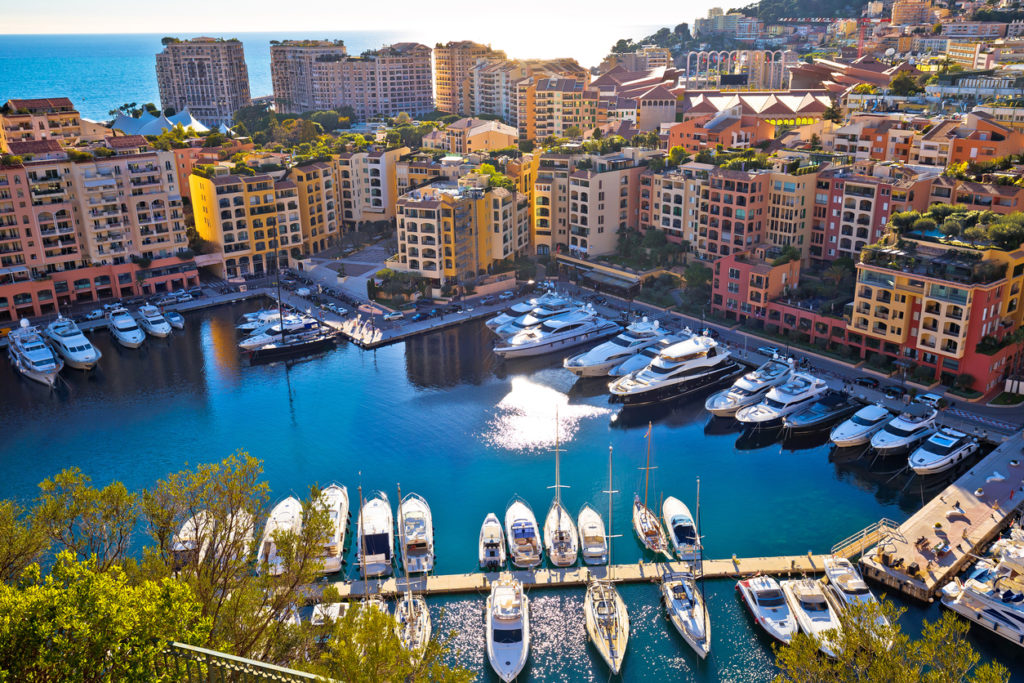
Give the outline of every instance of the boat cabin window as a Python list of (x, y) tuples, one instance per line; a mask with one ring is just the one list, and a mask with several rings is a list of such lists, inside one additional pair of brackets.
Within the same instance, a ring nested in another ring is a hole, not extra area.
[(756, 601), (759, 606), (769, 608), (780, 607), (785, 605), (785, 600), (783, 594), (778, 590), (773, 589), (759, 592), (756, 597)]
[(614, 345), (627, 348), (639, 342), (628, 338), (624, 338), (620, 336), (615, 336), (611, 341)]
[(386, 558), (391, 558), (391, 549), (388, 534), (383, 533), (371, 534), (364, 537), (363, 542), (364, 550), (366, 555), (382, 555)]
[(851, 420), (854, 424), (862, 426), (871, 426), (876, 424), (884, 419), (886, 419), (890, 416), (887, 414), (882, 415), (874, 419), (867, 419), (856, 414), (852, 416)]
[(508, 644), (521, 643), (523, 638), (522, 633), (522, 629), (494, 629), (493, 636), (494, 643)]
[(898, 426), (890, 424), (885, 427), (883, 431), (896, 436), (905, 437), (912, 435), (919, 430), (918, 428), (910, 429), (903, 429)]
[(786, 403), (770, 398), (765, 398), (765, 404), (770, 407), (776, 409), (783, 408), (786, 404)]
[(943, 456), (951, 453), (958, 444), (958, 441), (954, 441), (947, 439), (943, 439), (938, 443), (934, 438), (925, 442), (922, 448), (925, 451), (937, 455)]
[(827, 605), (823, 599), (807, 598), (801, 598), (799, 601), (801, 607), (808, 612), (825, 612), (828, 610)]

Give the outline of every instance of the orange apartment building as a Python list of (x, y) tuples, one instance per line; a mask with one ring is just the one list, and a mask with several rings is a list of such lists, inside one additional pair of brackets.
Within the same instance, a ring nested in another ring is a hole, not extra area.
[(71, 143), (80, 139), (82, 131), (80, 115), (68, 97), (58, 98), (24, 99), (9, 99), (0, 110), (0, 152), (9, 152), (8, 144), (12, 142), (51, 139), (64, 143)]
[(751, 318), (764, 319), (767, 315), (769, 302), (799, 285), (800, 271), (800, 261), (795, 260), (779, 265), (772, 265), (772, 247), (762, 244), (749, 249), (735, 251), (715, 261), (713, 273), (711, 309), (727, 317), (741, 321)]
[(694, 153), (709, 149), (714, 149), (720, 145), (725, 148), (746, 148), (758, 141), (774, 139), (775, 126), (760, 118), (725, 115), (705, 115), (689, 119), (672, 125), (668, 130), (667, 149), (680, 145), (689, 152)]

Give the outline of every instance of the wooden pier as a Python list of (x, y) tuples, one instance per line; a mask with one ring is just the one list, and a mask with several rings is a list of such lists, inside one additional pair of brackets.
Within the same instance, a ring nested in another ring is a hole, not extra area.
[(1018, 433), (1004, 442), (897, 528), (890, 530), (859, 560), (864, 575), (922, 601), (931, 601), (943, 585), (974, 560), (987, 544), (1010, 523), (1024, 501), (1024, 434)]
[[(412, 576), (407, 585), (415, 593), (428, 595), (482, 593), (489, 592), (491, 583), (503, 575), (512, 575), (528, 588), (541, 589), (585, 586), (591, 578), (608, 579), (623, 583), (658, 582), (665, 573), (687, 569), (690, 564), (681, 562), (657, 562), (607, 566), (590, 566), (566, 568), (549, 568), (503, 572), (481, 572), (445, 575)], [(823, 555), (808, 555), (707, 560), (703, 564), (703, 578), (743, 578), (757, 574), (778, 575), (805, 575), (823, 572)], [(357, 580), (333, 583), (342, 598), (356, 598), (372, 592), (391, 597), (407, 589), (405, 577), (383, 579)]]

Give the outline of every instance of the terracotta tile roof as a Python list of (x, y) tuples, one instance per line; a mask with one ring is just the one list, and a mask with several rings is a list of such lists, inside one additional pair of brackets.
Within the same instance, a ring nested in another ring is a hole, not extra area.
[(147, 147), (148, 143), (145, 137), (140, 135), (128, 135), (124, 136), (104, 137), (105, 144), (110, 148), (115, 150), (122, 149), (129, 149), (143, 147)]
[(28, 154), (43, 154), (62, 151), (62, 148), (58, 141), (51, 139), (44, 139), (42, 140), (12, 141), (9, 144), (10, 154), (18, 156)]

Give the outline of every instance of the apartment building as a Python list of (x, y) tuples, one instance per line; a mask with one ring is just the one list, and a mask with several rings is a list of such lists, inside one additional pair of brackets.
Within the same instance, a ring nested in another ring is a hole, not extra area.
[(1021, 291), (1024, 286), (1024, 251), (1008, 252), (991, 248), (974, 250), (964, 255), (962, 248), (929, 241), (909, 239), (915, 246), (913, 253), (890, 244), (884, 257), (870, 249), (858, 264), (855, 298), (848, 331), (862, 337), (861, 352), (881, 353), (932, 370), (934, 379), (951, 385), (958, 375), (967, 374), (975, 378), (972, 388), (984, 393), (996, 387), (1014, 355), (1021, 351), (1013, 344), (988, 353), (977, 350), (983, 338), (999, 340), (1020, 327), (1022, 320)]
[(891, 7), (891, 23), (896, 26), (905, 25), (918, 25), (931, 23), (936, 18), (930, 0), (896, 0)]
[(471, 70), (481, 60), (505, 60), (508, 56), (501, 50), (492, 50), (489, 46), (469, 41), (451, 41), (445, 44), (437, 44), (434, 49), (434, 87), (436, 106), (438, 110), (451, 114), (466, 115), (473, 113), (471, 98)]
[(993, 39), (1006, 37), (1007, 23), (972, 21), (963, 21), (961, 22), (943, 22), (942, 27), (942, 35), (951, 39), (962, 39), (966, 38), (983, 39)]
[(764, 243), (775, 248), (795, 247), (801, 254), (801, 261), (805, 262), (809, 260), (818, 164), (791, 166), (791, 161), (783, 159), (776, 162), (769, 176), (765, 210), (764, 231)]
[(1024, 210), (1024, 187), (986, 182), (973, 182), (942, 175), (934, 178), (930, 185), (928, 204), (938, 203), (949, 204), (962, 204), (970, 210), (989, 211), (1003, 215)]
[(606, 57), (597, 70), (600, 74), (616, 67), (621, 67), (632, 72), (647, 71), (660, 68), (668, 68), (673, 66), (673, 59), (670, 48), (652, 46), (643, 46), (633, 52), (621, 53), (613, 53)]
[(796, 260), (777, 265), (773, 263), (779, 254), (779, 248), (764, 244), (747, 249), (737, 250), (715, 261), (713, 268), (711, 310), (735, 320), (744, 321), (750, 318), (763, 320), (767, 317), (769, 302), (798, 286), (800, 275), (800, 262)]
[[(277, 180), (267, 173), (250, 176), (227, 174), (208, 177), (193, 172), (190, 179), (195, 225), (200, 237), (216, 246), (224, 261), (213, 268), (222, 277), (275, 272), (278, 266), (287, 267), (290, 258), (300, 258), (310, 252), (306, 240), (310, 231), (303, 228), (298, 184), (291, 179)], [(310, 214), (307, 201), (306, 215)]]
[(536, 79), (556, 77), (577, 80), (585, 84), (589, 83), (590, 77), (589, 71), (582, 67), (574, 59), (554, 59), (550, 60), (512, 60), (498, 61), (486, 60), (478, 61), (469, 71), (469, 111), (473, 116), (490, 115), (499, 117), (503, 122), (521, 129), (521, 119), (525, 120), (533, 108), (535, 89), (529, 80), (532, 76)]
[(446, 157), (439, 161), (434, 161), (432, 155), (422, 154), (409, 154), (398, 160), (395, 165), (396, 169), (396, 196), (400, 197), (413, 189), (437, 181), (445, 180), (456, 184), (459, 178), (472, 170), (473, 166), (461, 157)]
[(339, 104), (339, 93), (331, 87), (328, 64), (340, 62), (347, 56), (347, 50), (342, 40), (286, 40), (280, 42), (272, 41), (270, 50), (271, 58), (271, 73), (276, 111), (280, 113), (301, 113), (311, 111), (335, 109)]
[(454, 154), (464, 154), (480, 151), (492, 151), (517, 145), (519, 133), (515, 127), (504, 124), (499, 121), (468, 118), (463, 118), (427, 134), (423, 139), (423, 147), (445, 150)]
[(741, 249), (750, 249), (763, 241), (769, 174), (757, 171), (752, 172), (724, 169), (717, 167), (709, 171), (707, 184), (702, 190), (698, 213), (698, 238), (696, 247), (699, 258), (713, 260)]
[(164, 50), (156, 55), (156, 71), (162, 109), (170, 108), (179, 111), (187, 107), (194, 116), (207, 126), (231, 125), (234, 111), (251, 103), (248, 75), (242, 43), (236, 39), (220, 39), (201, 37), (188, 40), (166, 39)]
[(708, 177), (714, 165), (695, 162), (689, 162), (676, 168), (658, 174), (646, 168), (640, 175), (640, 230), (657, 229), (663, 231), (670, 242), (695, 246), (698, 242), (699, 223), (698, 216), (701, 191), (707, 184)]
[(396, 215), (396, 203), (400, 193), (398, 187), (398, 166), (401, 158), (411, 152), (407, 146), (393, 149), (341, 154), (336, 159), (341, 228), (348, 230), (356, 229), (360, 223), (394, 219)]
[(399, 253), (387, 262), (394, 269), (428, 279), (434, 288), (469, 282), (488, 272), (496, 261), (525, 253), (529, 246), (529, 202), (525, 195), (500, 188), (487, 188), (480, 185), (481, 178), (470, 177), (458, 184), (436, 183), (414, 190), (399, 198), (397, 205)]
[[(317, 254), (338, 241), (341, 231), (338, 216), (338, 166), (334, 163), (318, 162), (300, 164), (289, 171), (287, 179), (296, 185), (300, 214), (300, 222), (302, 229), (302, 242), (308, 253)], [(268, 219), (267, 228), (271, 226)]]
[(542, 139), (552, 136), (564, 137), (569, 128), (576, 127), (583, 131), (591, 129), (604, 122), (601, 114), (599, 93), (597, 89), (587, 87), (584, 82), (575, 79), (551, 77), (538, 79), (531, 77), (525, 85), (530, 94), (520, 101), (519, 133), (521, 138), (529, 140)]
[(619, 231), (640, 229), (640, 175), (645, 167), (644, 162), (658, 152), (633, 148), (625, 148), (619, 152), (598, 156), (589, 156), (584, 168), (579, 162), (568, 178), (568, 251), (570, 255), (598, 256), (613, 253), (617, 247)]
[(145, 142), (129, 141), (127, 146), (94, 146), (92, 160), (72, 161), (53, 139), (12, 143), (17, 150), (38, 149), (31, 161), (0, 168), (0, 307), (0, 320), (52, 313), (75, 302), (96, 300), (105, 297), (155, 293), (197, 284), (198, 276), (193, 259), (178, 256), (188, 249), (184, 217), (171, 154), (149, 149)]
[(533, 215), (533, 241), (538, 255), (547, 255), (567, 250), (569, 242), (569, 179), (583, 155), (558, 154), (545, 151), (540, 157), (534, 184)]
[(743, 116), (737, 112), (725, 112), (717, 115), (708, 114), (691, 118), (671, 125), (667, 131), (668, 138), (667, 147), (681, 146), (689, 152), (696, 153), (721, 146), (725, 148), (746, 148), (759, 141), (774, 139), (775, 126), (762, 119), (755, 117)]
[(927, 131), (915, 136), (910, 149), (909, 162), (915, 164), (944, 167), (954, 163), (987, 161), (1018, 152), (1024, 145), (1024, 134), (1002, 125), (991, 116), (981, 111), (968, 113), (961, 119), (944, 120), (936, 123)]
[(992, 48), (989, 43), (975, 40), (966, 41), (958, 40), (950, 40), (947, 44), (945, 55), (952, 63), (960, 66), (967, 70), (985, 70), (993, 67), (1000, 55), (999, 51)]
[(0, 110), (0, 152), (9, 152), (8, 143), (51, 139), (67, 144), (77, 142), (81, 135), (81, 118), (69, 98), (55, 98), (27, 99), (9, 99)]

